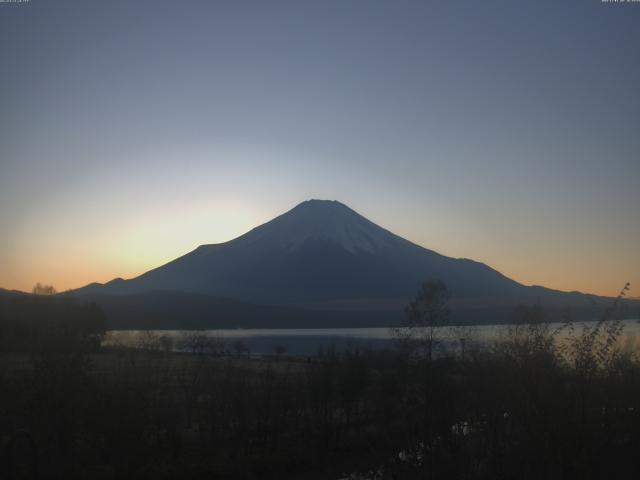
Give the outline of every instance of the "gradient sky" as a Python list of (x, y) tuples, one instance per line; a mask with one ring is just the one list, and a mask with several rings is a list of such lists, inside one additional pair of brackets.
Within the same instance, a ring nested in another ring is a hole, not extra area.
[(60, 290), (139, 274), (204, 244), (226, 241), (310, 198), (337, 199), (399, 235), (447, 255), (481, 260), (522, 283), (613, 295), (629, 280), (635, 296), (640, 290), (640, 3), (614, 4), (593, 0), (569, 1), (328, 1), (293, 1), (34, 0), (18, 4), (0, 3), (0, 287), (29, 290), (37, 281), (53, 284)]

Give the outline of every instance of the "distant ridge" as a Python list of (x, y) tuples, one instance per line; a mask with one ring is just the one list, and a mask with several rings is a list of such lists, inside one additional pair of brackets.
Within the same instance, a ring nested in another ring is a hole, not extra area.
[[(512, 280), (486, 265), (472, 260), (450, 258), (412, 243), (375, 224), (340, 202), (316, 199), (303, 202), (287, 212), (226, 243), (201, 245), (192, 252), (130, 280), (116, 279), (104, 284), (95, 283), (74, 291), (70, 295), (93, 297), (104, 304), (121, 302), (117, 297), (144, 298), (147, 306), (153, 304), (149, 297), (180, 293), (180, 302), (186, 305), (188, 295), (198, 296), (200, 304), (205, 297), (213, 305), (227, 299), (247, 305), (276, 307), (286, 309), (332, 312), (331, 317), (362, 316), (365, 311), (375, 318), (386, 317), (391, 324), (400, 317), (403, 309), (424, 280), (437, 278), (445, 281), (452, 293), (451, 305), (455, 314), (466, 322), (487, 322), (487, 315), (504, 320), (516, 304), (540, 301), (551, 310), (573, 309), (583, 316), (593, 315), (593, 305), (584, 294), (577, 292), (561, 292), (537, 286), (528, 287)], [(206, 314), (214, 321), (217, 312), (214, 308)]]
[(3, 297), (16, 296), (29, 295), (30, 293), (20, 291), (16, 290), (11, 290), (0, 288), (0, 297), (5, 296)]

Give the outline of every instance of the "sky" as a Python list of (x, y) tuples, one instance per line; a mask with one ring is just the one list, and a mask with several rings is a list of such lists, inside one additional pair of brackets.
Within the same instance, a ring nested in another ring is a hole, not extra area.
[(310, 198), (337, 199), (382, 226), (418, 244), (450, 256), (478, 259), (521, 283), (614, 296), (627, 281), (632, 283), (631, 295), (640, 296), (640, 3), (581, 1), (340, 1), (80, 0), (24, 0), (20, 3), (0, 3), (0, 288), (28, 290), (39, 281), (63, 290), (118, 277), (130, 278), (205, 244), (227, 241)]

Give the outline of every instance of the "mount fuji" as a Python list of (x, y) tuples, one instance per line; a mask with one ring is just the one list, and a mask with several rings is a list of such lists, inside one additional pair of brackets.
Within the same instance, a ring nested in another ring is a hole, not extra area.
[(524, 286), (484, 264), (467, 259), (449, 258), (410, 242), (373, 223), (340, 202), (309, 199), (289, 211), (233, 240), (218, 244), (201, 245), (190, 253), (130, 280), (116, 279), (104, 284), (91, 284), (67, 294), (91, 299), (104, 306), (109, 318), (120, 327), (135, 324), (170, 326), (191, 325), (195, 322), (208, 326), (321, 326), (393, 324), (401, 317), (403, 308), (426, 279), (439, 279), (445, 282), (451, 292), (451, 305), (455, 320), (474, 323), (507, 321), (515, 304), (538, 301), (554, 310), (571, 308), (583, 314), (593, 309), (593, 298), (578, 292), (561, 292), (535, 286)]

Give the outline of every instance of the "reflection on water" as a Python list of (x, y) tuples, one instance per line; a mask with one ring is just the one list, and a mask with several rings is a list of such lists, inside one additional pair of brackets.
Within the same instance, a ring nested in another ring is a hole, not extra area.
[[(313, 355), (321, 349), (332, 347), (339, 351), (355, 346), (366, 347), (376, 349), (387, 348), (392, 345), (392, 331), (388, 328), (330, 328), (328, 329), (227, 329), (194, 331), (174, 330), (141, 331), (131, 330), (116, 330), (108, 332), (104, 342), (104, 346), (119, 345), (131, 347), (143, 347), (146, 342), (156, 341), (159, 348), (177, 350), (184, 349), (185, 341), (196, 342), (195, 338), (202, 337), (217, 345), (223, 344), (226, 351), (233, 353), (241, 347), (253, 354), (270, 354), (278, 351), (296, 355)], [(485, 345), (505, 338), (513, 325), (482, 325), (476, 326), (464, 327), (464, 336), (477, 345)], [(640, 320), (626, 320), (622, 322), (624, 328), (619, 340), (620, 346), (626, 349), (635, 349), (640, 327)], [(456, 341), (459, 337), (460, 331), (454, 327), (442, 327), (437, 329), (437, 335), (444, 343)], [(551, 330), (559, 329), (558, 341), (562, 341), (568, 335), (568, 331), (559, 324), (548, 324)], [(574, 326), (574, 334), (579, 334), (582, 324), (577, 322)]]

